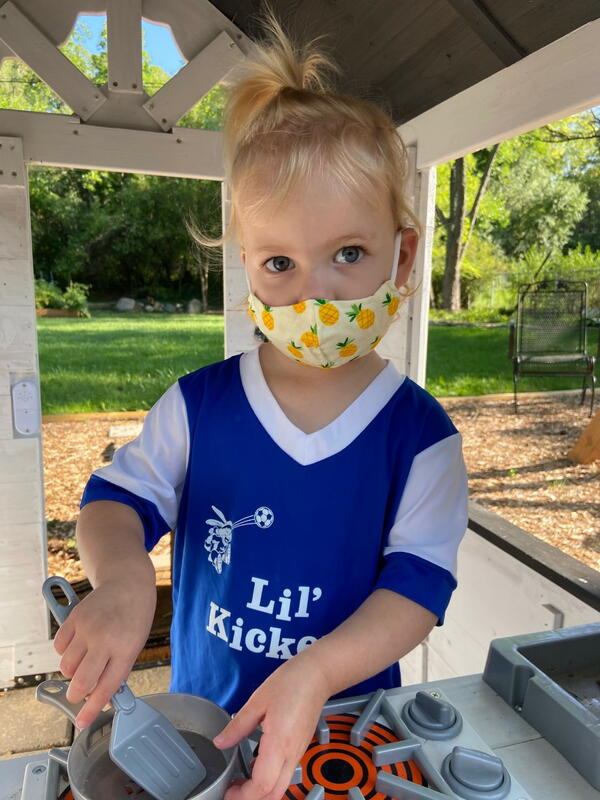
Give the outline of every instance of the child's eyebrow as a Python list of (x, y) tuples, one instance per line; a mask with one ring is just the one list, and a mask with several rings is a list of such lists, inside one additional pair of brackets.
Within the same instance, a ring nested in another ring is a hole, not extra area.
[[(330, 240), (325, 246), (329, 247), (345, 241), (353, 241), (355, 240), (370, 241), (375, 237), (359, 232), (354, 232), (352, 233), (348, 233)], [(274, 244), (266, 244), (256, 248), (256, 253), (260, 254), (264, 252), (273, 252), (282, 253), (286, 250), (286, 245)]]

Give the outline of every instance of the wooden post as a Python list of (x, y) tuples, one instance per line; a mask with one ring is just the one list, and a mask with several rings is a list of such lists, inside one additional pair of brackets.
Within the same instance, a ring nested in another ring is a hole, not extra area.
[(422, 231), (413, 269), (409, 278), (408, 286), (415, 291), (401, 307), (398, 317), (376, 350), (382, 357), (392, 361), (398, 370), (422, 386), (425, 385), (429, 302), (431, 274), (431, 262), (434, 225), (436, 178), (436, 169), (417, 170), (417, 146), (413, 145), (408, 148), (409, 168), (406, 192), (409, 200), (422, 225)]
[[(244, 266), (241, 262), (239, 243), (231, 239), (223, 244), (223, 282), (225, 339), (224, 346), (226, 358), (233, 355), (253, 349), (258, 343), (253, 334), (254, 327), (247, 312), (247, 305), (246, 301), (248, 293)], [(222, 181), (222, 215), (224, 232), (230, 217), (230, 188), (227, 182)]]
[[(41, 584), (46, 577), (47, 553), (41, 447), (39, 404), (39, 374), (36, 333), (33, 271), (27, 178), (21, 139), (12, 137), (0, 137), (0, 319), (0, 678), (0, 686), (10, 685), (16, 676), (51, 671), (57, 668), (58, 660), (49, 640), (48, 614), (41, 593)], [(24, 387), (28, 392), (27, 418), (15, 417), (14, 406), (22, 406), (18, 391)]]
[(568, 451), (567, 458), (573, 461), (583, 464), (588, 464), (600, 458), (600, 410), (598, 410), (587, 426), (583, 431), (575, 445)]

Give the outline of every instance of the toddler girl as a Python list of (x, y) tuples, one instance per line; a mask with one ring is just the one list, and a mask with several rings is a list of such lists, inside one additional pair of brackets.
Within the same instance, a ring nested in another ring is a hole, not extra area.
[(417, 244), (416, 225), (403, 197), (404, 149), (391, 119), (372, 104), (328, 90), (323, 75), (328, 60), (310, 45), (297, 54), (275, 18), (267, 15), (268, 41), (258, 45), (231, 85), (225, 125), (226, 171), (233, 195), (229, 232), (237, 234), (250, 291), (249, 312), (266, 341), (254, 350), (185, 375), (164, 394), (148, 414), (141, 434), (91, 477), (84, 494), (78, 529), (80, 553), (95, 590), (74, 610), (55, 638), (72, 701), (88, 698), (77, 720), (81, 728), (90, 723), (130, 670), (151, 626), (155, 602), (154, 572), (147, 553), (166, 532), (176, 529), (173, 566), (172, 691), (202, 695), (237, 714), (214, 743), (226, 749), (259, 726), (264, 731), (251, 779), (228, 790), (227, 800), (280, 799), (315, 729), (321, 707), (330, 696), (358, 694), (400, 685), (398, 661), (440, 624), (455, 585), (456, 551), (466, 527), (466, 480), (459, 435), (437, 401), (379, 356), (375, 349), (402, 303)]

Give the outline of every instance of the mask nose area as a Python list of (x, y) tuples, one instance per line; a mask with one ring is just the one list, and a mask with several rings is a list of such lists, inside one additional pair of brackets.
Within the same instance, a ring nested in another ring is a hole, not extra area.
[(331, 279), (326, 275), (326, 270), (319, 268), (312, 268), (307, 274), (303, 275), (295, 292), (297, 296), (294, 302), (299, 302), (311, 299), (326, 298), (333, 299), (334, 289)]

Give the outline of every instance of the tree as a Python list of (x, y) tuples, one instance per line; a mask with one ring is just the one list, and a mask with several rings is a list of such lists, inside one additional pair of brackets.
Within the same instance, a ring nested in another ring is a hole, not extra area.
[[(460, 158), (454, 161), (450, 168), (449, 191), (449, 211), (446, 216), (440, 205), (436, 205), (436, 215), (446, 231), (445, 267), (443, 285), (443, 308), (454, 311), (461, 309), (460, 275), (460, 267), (476, 222), (482, 199), (487, 188), (492, 168), (498, 149), (498, 144), (486, 151), (480, 151), (484, 156), (478, 159), (479, 153), (474, 157), (475, 167), (473, 171), (477, 186), (470, 210), (466, 212), (467, 200), (467, 188), (465, 178), (465, 158)], [(483, 162), (483, 170), (480, 174), (476, 167)]]
[(584, 214), (588, 203), (588, 197), (582, 178), (587, 169), (591, 147), (589, 143), (557, 141), (545, 138), (545, 129), (539, 129), (502, 143), (498, 167), (492, 179), (490, 189), (504, 205), (505, 213), (499, 216), (489, 225), (488, 232), (510, 258), (519, 259), (533, 248), (548, 258), (567, 244), (576, 224)]
[[(442, 307), (454, 311), (460, 310), (461, 304), (460, 279), (460, 267), (476, 224), (482, 201), (487, 188), (495, 159), (498, 152), (498, 144), (486, 150), (482, 150), (470, 157), (458, 158), (449, 167), (449, 190), (446, 203), (448, 210), (445, 214), (440, 203), (436, 204), (436, 217), (445, 229), (446, 248), (442, 300)], [(472, 197), (471, 208), (467, 212), (468, 194)], [(437, 201), (443, 201), (443, 192)]]
[[(158, 298), (195, 294), (199, 283), (205, 304), (208, 300), (209, 279), (203, 261), (199, 262), (196, 249), (184, 223), (190, 218), (211, 236), (219, 235), (221, 222), (220, 185), (213, 181), (189, 180), (91, 170), (34, 168), (29, 173), (35, 275), (66, 285), (71, 279), (91, 284), (96, 295), (111, 295), (121, 291), (142, 296), (151, 294)], [(67, 114), (71, 111), (27, 66), (17, 59), (7, 59), (0, 69), (0, 106), (34, 111)], [(107, 76), (106, 34), (101, 39), (100, 53), (91, 53), (83, 46), (86, 29), (79, 25), (70, 40), (61, 49), (94, 84), (103, 85)], [(224, 99), (223, 86), (217, 86), (183, 117), (181, 124), (190, 127), (218, 128), (221, 122)], [(149, 95), (159, 89), (170, 77), (150, 61), (148, 55), (143, 53), (143, 81)], [(216, 303), (220, 302), (220, 285), (217, 279), (214, 284)]]
[[(464, 263), (469, 243), (476, 237), (489, 242), (501, 252), (500, 262), (506, 256), (514, 262), (529, 256), (522, 265), (537, 272), (556, 253), (565, 248), (600, 240), (599, 226), (593, 224), (600, 213), (596, 198), (600, 199), (598, 118), (587, 112), (515, 138), (438, 168), (437, 219), (441, 224), (437, 232), (435, 253), (443, 252), (444, 277), (441, 303), (445, 309), (458, 310), (461, 303), (461, 267)], [(588, 240), (577, 238), (585, 229), (587, 224)], [(439, 275), (439, 266), (434, 265), (434, 275)], [(478, 252), (485, 252), (479, 245)]]

